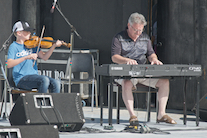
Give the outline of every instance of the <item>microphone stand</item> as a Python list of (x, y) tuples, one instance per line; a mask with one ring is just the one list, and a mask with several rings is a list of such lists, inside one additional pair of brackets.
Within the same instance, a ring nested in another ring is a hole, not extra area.
[[(4, 109), (3, 118), (2, 116), (3, 120), (6, 120), (8, 118), (7, 109), (7, 91), (5, 87), (4, 90), (3, 97), (5, 98), (2, 98), (2, 104), (0, 114), (1, 117), (3, 107), (3, 103), (5, 105)], [(8, 80), (6, 76), (5, 69), (4, 71), (3, 65), (1, 59), (0, 60), (0, 64), (2, 73), (6, 84), (8, 88), (9, 94), (11, 94), (11, 87)], [(10, 44), (8, 44), (11, 37), (14, 33), (16, 31), (12, 32), (8, 39), (6, 40), (2, 46), (1, 50), (0, 48), (0, 53), (4, 50), (6, 50), (9, 45)], [(10, 101), (11, 105), (9, 106), (12, 106), (12, 103), (11, 98), (10, 96)]]
[(70, 58), (69, 74), (69, 82), (68, 89), (68, 93), (71, 93), (71, 78), (72, 74), (71, 76), (72, 71), (71, 73), (72, 67), (72, 53), (74, 42), (74, 33), (80, 38), (78, 39), (83, 39), (81, 37), (77, 32), (75, 28), (68, 20), (64, 15), (59, 8), (57, 4), (55, 6), (56, 8), (65, 20), (70, 27), (71, 29), (71, 33), (70, 37), (71, 35), (70, 40), (71, 45), (70, 48), (70, 53), (69, 58), (70, 56), (69, 60)]

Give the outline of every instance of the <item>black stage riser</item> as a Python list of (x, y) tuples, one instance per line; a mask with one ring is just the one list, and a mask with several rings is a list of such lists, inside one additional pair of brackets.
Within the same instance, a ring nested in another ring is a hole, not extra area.
[(59, 138), (59, 134), (58, 131), (57, 126), (49, 125), (24, 125), (20, 126), (10, 126), (0, 127), (0, 137), (3, 138), (11, 137), (12, 138)]
[(60, 132), (61, 131), (79, 131), (82, 127), (85, 121), (83, 113), (81, 99), (79, 94), (75, 93), (70, 93), (57, 94), (53, 93), (47, 94), (31, 93), (29, 94), (21, 94), (21, 95), (17, 100), (10, 114), (9, 119), (11, 125), (57, 125)]
[[(206, 121), (207, 121), (207, 94), (206, 94), (200, 99), (199, 104), (199, 116), (201, 120)], [(196, 112), (196, 104), (192, 110), (195, 112)]]
[(201, 120), (206, 121), (207, 121), (207, 94), (206, 94), (200, 99), (199, 106), (199, 115)]

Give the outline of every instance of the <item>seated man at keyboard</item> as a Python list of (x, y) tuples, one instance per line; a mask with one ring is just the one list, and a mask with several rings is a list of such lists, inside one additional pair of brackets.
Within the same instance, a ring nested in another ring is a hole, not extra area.
[[(163, 65), (161, 64), (164, 64), (160, 61), (159, 61), (152, 47), (151, 41), (149, 37), (146, 33), (143, 32), (144, 28), (144, 27), (147, 23), (144, 16), (138, 13), (134, 13), (130, 15), (126, 29), (115, 35), (112, 41), (111, 51), (112, 57), (111, 57), (113, 62), (119, 64), (127, 64), (132, 65), (145, 64), (147, 60), (148, 59), (151, 64)], [(137, 83), (141, 83), (141, 84), (159, 89), (158, 92), (159, 109), (158, 113), (157, 122), (164, 122), (172, 124), (176, 124), (176, 122), (166, 114), (165, 110), (168, 99), (169, 93), (169, 80), (167, 79), (133, 79), (129, 80), (125, 79), (118, 79), (117, 82), (122, 85), (122, 97), (126, 107), (130, 115), (130, 120), (129, 118), (130, 125), (137, 124), (138, 124), (138, 119), (134, 112), (134, 101), (132, 91), (134, 89), (136, 89), (136, 85)]]

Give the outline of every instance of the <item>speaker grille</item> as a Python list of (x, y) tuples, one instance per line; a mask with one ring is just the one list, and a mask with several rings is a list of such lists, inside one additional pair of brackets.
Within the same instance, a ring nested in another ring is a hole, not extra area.
[(9, 119), (11, 125), (57, 125), (60, 131), (79, 131), (82, 127), (85, 122), (85, 121), (83, 113), (81, 100), (79, 94), (75, 93), (71, 93), (55, 94), (56, 93), (47, 94), (30, 93), (22, 95), (17, 99), (17, 100), (10, 114)]

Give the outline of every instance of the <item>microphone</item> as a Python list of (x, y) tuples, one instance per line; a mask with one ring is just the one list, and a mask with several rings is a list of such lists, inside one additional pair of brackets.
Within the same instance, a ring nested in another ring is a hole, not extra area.
[(50, 11), (52, 14), (54, 11), (57, 0), (54, 0), (53, 5)]

